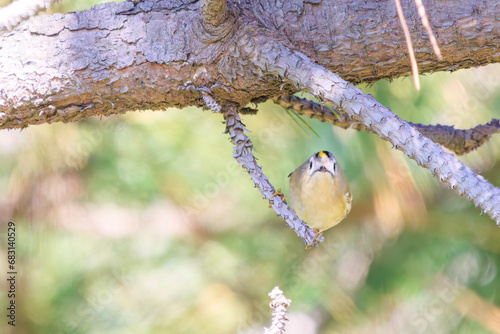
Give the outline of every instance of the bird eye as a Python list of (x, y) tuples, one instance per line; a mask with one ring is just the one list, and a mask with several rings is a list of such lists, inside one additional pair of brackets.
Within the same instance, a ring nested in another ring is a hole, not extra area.
[(333, 170), (335, 173), (336, 169), (336, 163), (334, 163), (333, 166)]
[(309, 167), (311, 170), (313, 165), (312, 161), (310, 161), (309, 166)]

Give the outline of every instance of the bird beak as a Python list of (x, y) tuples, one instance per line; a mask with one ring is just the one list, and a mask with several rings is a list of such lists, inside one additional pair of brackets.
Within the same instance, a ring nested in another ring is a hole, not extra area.
[(333, 175), (333, 173), (324, 166), (322, 166), (317, 170), (315, 171), (318, 172), (329, 173)]

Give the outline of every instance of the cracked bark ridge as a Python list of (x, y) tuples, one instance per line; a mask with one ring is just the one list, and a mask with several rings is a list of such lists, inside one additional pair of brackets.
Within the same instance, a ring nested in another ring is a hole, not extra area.
[(226, 0), (201, 0), (202, 6), (202, 13), (203, 21), (208, 24), (214, 26), (218, 26), (223, 23), (227, 16), (227, 5)]
[[(491, 135), (500, 132), (500, 121), (496, 119), (492, 119), (489, 123), (480, 125), (470, 129), (455, 129), (454, 126), (439, 125), (427, 125), (416, 123), (408, 123), (434, 142), (443, 146), (459, 155), (468, 153), (476, 149), (489, 140)], [(338, 117), (327, 107), (311, 101), (291, 95), (283, 95), (273, 98), (274, 102), (286, 108), (292, 109), (298, 113), (325, 122), (329, 122), (336, 126), (346, 129), (352, 128), (359, 131), (374, 132), (362, 123), (352, 118), (348, 113), (334, 109)]]
[(252, 180), (261, 193), (263, 198), (269, 201), (270, 205), (277, 214), (283, 218), (290, 228), (294, 230), (298, 236), (302, 238), (306, 245), (317, 246), (319, 242), (324, 241), (324, 237), (314, 238), (316, 234), (306, 223), (299, 219), (293, 210), (284, 202), (280, 196), (272, 196), (276, 193), (275, 189), (263, 173), (252, 152), (253, 145), (250, 139), (244, 132), (248, 132), (241, 120), (236, 107), (230, 106), (224, 112), (224, 118), (226, 122), (226, 133), (229, 133), (230, 138), (234, 146), (233, 156), (244, 169), (246, 169)]

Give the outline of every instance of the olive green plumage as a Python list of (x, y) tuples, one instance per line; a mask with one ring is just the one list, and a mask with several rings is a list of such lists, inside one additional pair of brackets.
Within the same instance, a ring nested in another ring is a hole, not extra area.
[(289, 195), (290, 203), (297, 215), (311, 227), (321, 232), (326, 230), (336, 225), (342, 221), (350, 211), (352, 198), (349, 186), (345, 177), (333, 154), (327, 151), (321, 151), (313, 155), (289, 175)]

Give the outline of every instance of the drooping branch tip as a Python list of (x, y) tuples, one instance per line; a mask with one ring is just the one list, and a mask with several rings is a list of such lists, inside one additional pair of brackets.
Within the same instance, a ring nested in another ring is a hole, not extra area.
[(291, 305), (291, 300), (286, 298), (283, 293), (279, 288), (279, 286), (275, 286), (269, 295), (272, 300), (269, 306), (273, 309), (272, 316), (272, 320), (271, 327), (265, 329), (264, 334), (286, 334), (285, 328), (288, 318), (286, 317), (287, 313), (287, 308)]

